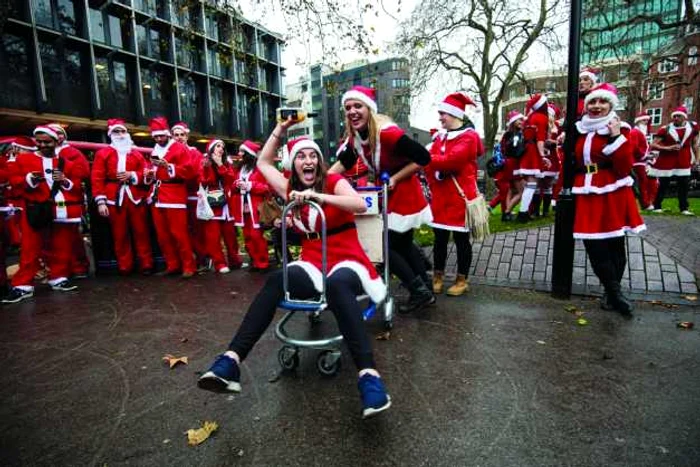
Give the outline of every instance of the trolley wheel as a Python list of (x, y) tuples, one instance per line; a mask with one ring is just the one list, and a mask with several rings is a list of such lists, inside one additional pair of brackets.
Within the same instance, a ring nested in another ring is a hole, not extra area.
[(285, 370), (295, 370), (298, 366), (300, 361), (298, 349), (296, 347), (288, 346), (283, 346), (278, 352), (278, 361), (281, 367)]
[(321, 323), (322, 322), (320, 314), (321, 313), (317, 311), (312, 313), (308, 314), (308, 319), (311, 326), (315, 326)]
[(341, 355), (340, 351), (326, 350), (319, 353), (317, 359), (317, 367), (320, 373), (325, 376), (334, 376), (341, 370)]

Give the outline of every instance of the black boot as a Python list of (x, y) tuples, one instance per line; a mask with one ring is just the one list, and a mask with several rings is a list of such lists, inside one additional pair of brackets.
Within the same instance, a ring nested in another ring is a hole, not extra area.
[(607, 292), (604, 292), (600, 300), (600, 308), (607, 311), (611, 311), (615, 309), (613, 305), (610, 304), (609, 297)]
[(408, 286), (410, 292), (410, 296), (408, 302), (399, 306), (398, 311), (401, 313), (409, 313), (418, 309), (426, 305), (429, 305), (435, 303), (436, 299), (434, 295), (419, 276), (416, 276)]
[(530, 207), (530, 212), (533, 217), (540, 217), (540, 211), (541, 197), (539, 193), (535, 193), (533, 196), (532, 203)]
[(517, 222), (522, 223), (526, 223), (530, 221), (531, 219), (531, 217), (529, 213), (525, 212), (519, 212), (517, 216)]
[(620, 283), (618, 282), (613, 282), (608, 288), (607, 292), (608, 298), (608, 302), (612, 307), (623, 315), (630, 316), (633, 311), (633, 306), (631, 302), (624, 295), (621, 290)]
[(546, 217), (547, 216), (548, 216), (551, 203), (552, 199), (552, 194), (544, 194), (543, 196), (542, 211), (542, 216)]

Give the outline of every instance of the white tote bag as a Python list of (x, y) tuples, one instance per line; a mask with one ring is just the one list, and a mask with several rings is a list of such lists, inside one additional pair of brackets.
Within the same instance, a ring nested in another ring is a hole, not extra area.
[(206, 190), (200, 184), (197, 194), (197, 198), (196, 217), (201, 220), (210, 220), (214, 217), (214, 213), (207, 200)]

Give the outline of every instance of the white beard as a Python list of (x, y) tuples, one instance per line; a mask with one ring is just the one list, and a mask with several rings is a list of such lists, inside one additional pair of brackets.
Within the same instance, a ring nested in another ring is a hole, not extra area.
[(110, 136), (111, 142), (111, 147), (115, 148), (119, 155), (124, 155), (131, 151), (133, 147), (133, 141), (131, 138), (130, 134), (127, 133), (122, 136), (118, 136), (114, 135)]
[(644, 124), (638, 124), (637, 127), (645, 136), (648, 134), (648, 125)]

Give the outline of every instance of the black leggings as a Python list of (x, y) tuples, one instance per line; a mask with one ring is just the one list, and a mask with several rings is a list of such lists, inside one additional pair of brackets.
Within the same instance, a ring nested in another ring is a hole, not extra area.
[(452, 233), (457, 253), (457, 273), (461, 275), (467, 276), (472, 263), (472, 246), (470, 242), (470, 237), (468, 232), (461, 232), (445, 230), (446, 229), (433, 228), (435, 240), (433, 249), (434, 261), (434, 270), (444, 272), (446, 263), (448, 242), (450, 237), (450, 233)]
[(625, 245), (625, 236), (607, 239), (593, 240), (584, 240), (584, 245), (593, 269), (603, 286), (608, 289), (612, 283), (620, 283), (624, 274), (627, 259)]
[[(679, 204), (679, 211), (686, 211), (689, 207), (688, 199), (689, 183), (690, 176), (675, 176), (677, 187), (677, 193)], [(657, 195), (654, 204), (655, 209), (661, 209), (662, 201), (664, 200), (665, 194), (671, 181), (671, 177), (659, 177), (659, 185)]]
[(408, 285), (418, 276), (427, 281), (427, 276), (424, 262), (421, 253), (413, 241), (413, 228), (408, 231), (401, 233), (391, 230), (389, 232), (389, 237), (390, 253), (389, 260), (391, 273), (396, 275), (404, 285)]
[[(356, 297), (364, 293), (360, 279), (354, 271), (348, 268), (341, 268), (328, 277), (326, 295), (329, 308), (334, 313), (340, 332), (343, 336), (358, 370), (375, 367), (371, 345), (363, 320), (363, 311)], [(252, 302), (236, 334), (230, 344), (229, 349), (236, 352), (243, 361), (273, 320), (278, 304), (284, 297), (282, 269), (270, 274), (265, 285)], [(297, 299), (309, 299), (318, 295), (311, 280), (302, 268), (292, 265), (288, 270), (288, 281), (290, 294)]]

